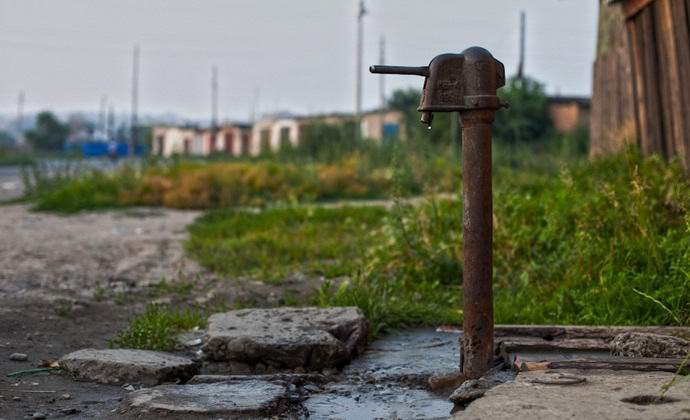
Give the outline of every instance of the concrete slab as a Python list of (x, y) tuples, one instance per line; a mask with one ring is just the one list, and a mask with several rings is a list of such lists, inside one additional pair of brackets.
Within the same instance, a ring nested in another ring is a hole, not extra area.
[(287, 402), (287, 390), (285, 386), (265, 381), (255, 380), (239, 381), (192, 385), (164, 385), (132, 392), (125, 397), (120, 414), (138, 418), (164, 417), (169, 419), (219, 418), (265, 418), (285, 412)]
[[(457, 412), (451, 418), (455, 420), (476, 419), (508, 420), (523, 419), (572, 419), (576, 418), (597, 419), (690, 419), (690, 381), (682, 380), (666, 394), (671, 402), (653, 405), (642, 405), (623, 401), (626, 399), (644, 402), (650, 400), (640, 396), (658, 396), (662, 385), (672, 378), (673, 374), (661, 372), (643, 373), (628, 371), (558, 370), (558, 372), (548, 371), (522, 372), (518, 375), (515, 381), (496, 386), (488, 391), (483, 397), (472, 402), (465, 410)], [(576, 378), (585, 378), (585, 382), (560, 380), (556, 377), (563, 374)], [(572, 383), (572, 385), (562, 385), (546, 384), (555, 382)]]
[(288, 369), (302, 368), (310, 370), (319, 370), (336, 367), (340, 368), (347, 364), (354, 355), (362, 351), (366, 345), (367, 331), (367, 323), (363, 313), (357, 308), (298, 308), (246, 309), (212, 315), (209, 319), (207, 333), (204, 339), (203, 352), (209, 360), (214, 361), (259, 364)]
[(119, 349), (100, 350), (92, 349), (84, 349), (63, 356), (59, 361), (60, 367), (77, 380), (81, 381), (115, 385), (130, 383), (140, 383), (146, 385), (154, 385), (166, 382), (174, 382), (191, 378), (197, 371), (197, 364), (192, 360), (166, 353), (143, 350)]
[(383, 338), (372, 343), (365, 353), (342, 371), (345, 376), (376, 382), (394, 382), (421, 385), (425, 385), (428, 378), (433, 375), (450, 375), (459, 369), (459, 354), (460, 350), (459, 341), (460, 334), (453, 332), (437, 332), (431, 329), (414, 329), (397, 333)]

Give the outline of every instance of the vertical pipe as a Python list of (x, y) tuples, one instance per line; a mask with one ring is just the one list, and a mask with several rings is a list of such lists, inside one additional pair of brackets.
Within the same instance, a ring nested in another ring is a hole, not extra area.
[(492, 367), (493, 359), (493, 337), (494, 333), (492, 297), (492, 200), (491, 157), (491, 126), (496, 110), (473, 110), (460, 113), (463, 130), (462, 148), (463, 152), (463, 183), (464, 269), (463, 273), (464, 313), (462, 345), (463, 349), (463, 372), (467, 378), (478, 378)]

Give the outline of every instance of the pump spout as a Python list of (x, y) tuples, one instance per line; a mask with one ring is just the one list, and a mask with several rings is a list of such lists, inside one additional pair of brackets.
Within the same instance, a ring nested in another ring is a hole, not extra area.
[(429, 71), (429, 66), (412, 67), (414, 66), (397, 66), (377, 65), (373, 65), (369, 67), (371, 73), (380, 74), (386, 74), (409, 75), (416, 75), (424, 77), (428, 77)]

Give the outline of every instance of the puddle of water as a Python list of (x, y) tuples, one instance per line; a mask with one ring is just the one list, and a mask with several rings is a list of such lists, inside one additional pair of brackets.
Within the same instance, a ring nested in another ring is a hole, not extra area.
[(325, 393), (317, 394), (309, 398), (304, 404), (309, 414), (309, 419), (356, 419), (361, 420), (398, 418), (407, 419), (418, 419), (448, 418), (454, 405), (447, 400), (421, 389), (414, 389), (398, 386), (341, 384), (329, 387)]

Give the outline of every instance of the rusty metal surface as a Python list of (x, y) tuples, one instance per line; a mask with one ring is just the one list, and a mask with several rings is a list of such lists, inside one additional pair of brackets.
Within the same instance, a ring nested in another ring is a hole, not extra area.
[(469, 378), (478, 378), (492, 367), (494, 327), (493, 322), (492, 289), (492, 191), (491, 164), (491, 125), (496, 111), (490, 110), (462, 112), (460, 116), (463, 128), (463, 225), (464, 241), (463, 300), (464, 304), (463, 329), (463, 372)]
[(371, 73), (417, 75), (425, 77), (421, 101), (418, 109), (422, 114), (421, 122), (430, 125), (433, 119), (433, 112), (459, 112), (463, 130), (463, 182), (464, 270), (463, 274), (464, 312), (461, 367), (466, 378), (479, 378), (493, 366), (494, 348), (493, 340), (494, 334), (492, 296), (492, 216), (491, 142), (492, 126), (496, 110), (504, 106), (496, 94), (497, 89), (505, 84), (504, 66), (485, 49), (478, 47), (471, 47), (459, 54), (443, 54), (436, 56), (427, 67), (374, 66), (370, 68)]

